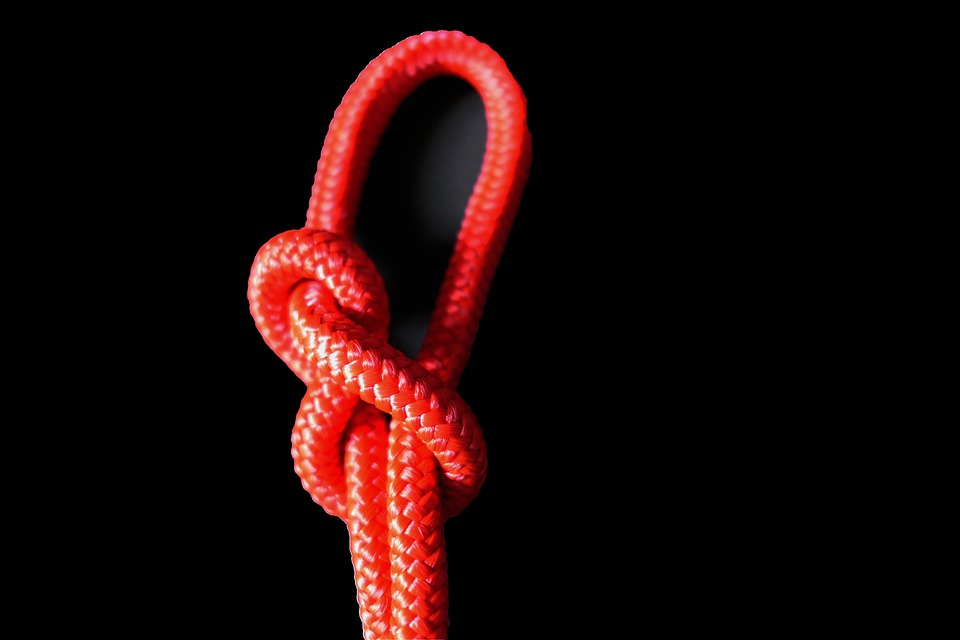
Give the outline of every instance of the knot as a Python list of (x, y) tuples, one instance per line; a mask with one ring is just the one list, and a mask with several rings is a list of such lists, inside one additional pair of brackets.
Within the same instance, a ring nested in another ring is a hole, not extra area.
[[(531, 139), (526, 123), (526, 99), (501, 58), (488, 46), (458, 31), (435, 31), (407, 38), (372, 60), (349, 89), (329, 126), (319, 161), (304, 228), (281, 233), (265, 243), (255, 257), (248, 284), (249, 309), (265, 342), (307, 386), (294, 423), (291, 445), (294, 468), (313, 500), (347, 524), (365, 640), (445, 637), (448, 622), (446, 562), (443, 522), (462, 511), (476, 496), (487, 474), (486, 444), (475, 415), (455, 390), (475, 338), (490, 285), (519, 205), (530, 167)], [(364, 251), (351, 240), (358, 203), (374, 150), (396, 108), (420, 83), (441, 74), (463, 77), (482, 95), (487, 121), (485, 156), (420, 349), (414, 360), (388, 343), (390, 309), (382, 278)]]
[(442, 519), (458, 514), (475, 497), (485, 478), (487, 466), (485, 442), (477, 419), (458, 393), (425, 367), (393, 347), (386, 340), (389, 324), (389, 305), (382, 278), (361, 246), (330, 231), (305, 228), (279, 234), (263, 245), (255, 258), (249, 283), (249, 297), (255, 321), (268, 344), (309, 387), (297, 417), (293, 453), (298, 474), (314, 500), (332, 514), (347, 520), (347, 481), (342, 436), (348, 427), (379, 428), (382, 417), (357, 407), (357, 398), (390, 417), (390, 431), (401, 429), (421, 442), (441, 469)]

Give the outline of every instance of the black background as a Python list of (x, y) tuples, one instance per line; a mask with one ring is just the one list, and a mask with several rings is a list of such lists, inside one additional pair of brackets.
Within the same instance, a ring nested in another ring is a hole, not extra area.
[[(91, 211), (77, 225), (99, 229), (102, 249), (85, 257), (100, 286), (84, 360), (102, 363), (84, 400), (105, 427), (74, 436), (97, 454), (73, 465), (97, 480), (81, 502), (86, 538), (61, 541), (65, 591), (80, 589), (95, 574), (105, 586), (82, 616), (91, 628), (232, 633), (251, 630), (258, 637), (361, 638), (346, 526), (311, 501), (293, 470), (289, 438), (304, 386), (263, 341), (248, 310), (247, 279), (258, 248), (276, 234), (302, 226), (326, 129), (341, 98), (369, 61), (404, 38), (433, 29), (460, 30), (489, 45), (502, 57), (527, 97), (533, 156), (530, 177), (458, 392), (476, 413), (488, 443), (489, 476), (476, 500), (445, 526), (449, 567), (451, 638), (602, 637), (640, 634), (647, 625), (746, 624), (770, 566), (744, 562), (772, 525), (744, 526), (768, 505), (742, 464), (759, 408), (760, 386), (776, 395), (778, 382), (767, 375), (778, 348), (760, 338), (777, 311), (761, 303), (776, 284), (758, 275), (775, 242), (754, 247), (747, 235), (770, 224), (749, 214), (767, 205), (791, 206), (764, 194), (779, 175), (771, 169), (765, 110), (778, 99), (768, 92), (746, 101), (740, 90), (769, 81), (769, 68), (746, 64), (742, 40), (714, 29), (716, 15), (584, 12), (519, 16), (513, 9), (415, 14), (366, 7), (352, 17), (323, 10), (144, 16), (84, 42), (82, 59), (63, 55), (56, 73), (83, 82), (62, 92), (74, 105), (93, 105), (93, 116), (75, 110), (70, 150), (86, 150), (79, 187)], [(443, 78), (422, 87), (398, 111), (374, 159), (358, 218), (358, 237), (386, 275), (395, 324), (428, 311), (454, 238), (431, 236), (461, 214), (482, 150), (483, 116), (478, 96)], [(423, 173), (459, 166), (445, 181), (422, 182)], [(728, 581), (735, 578), (745, 596), (731, 598)]]

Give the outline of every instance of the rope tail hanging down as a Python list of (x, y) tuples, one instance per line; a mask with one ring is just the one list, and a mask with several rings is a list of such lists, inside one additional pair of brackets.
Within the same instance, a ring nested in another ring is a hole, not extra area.
[[(248, 283), (249, 309), (265, 342), (307, 386), (292, 430), (294, 469), (315, 503), (347, 524), (364, 638), (446, 638), (449, 624), (444, 522), (464, 509), (478, 493), (487, 473), (486, 443), (474, 413), (456, 391), (474, 341), (491, 283), (519, 206), (531, 163), (531, 139), (526, 120), (526, 98), (501, 58), (490, 47), (458, 31), (432, 31), (407, 38), (372, 60), (350, 87), (335, 112), (324, 141), (303, 228), (280, 233), (265, 243), (256, 255)], [(483, 159), (418, 357), (411, 359), (388, 343), (390, 312), (383, 280), (364, 250), (352, 240), (359, 200), (374, 151), (397, 108), (421, 83), (439, 75), (455, 75), (469, 82), (482, 98), (488, 128)]]

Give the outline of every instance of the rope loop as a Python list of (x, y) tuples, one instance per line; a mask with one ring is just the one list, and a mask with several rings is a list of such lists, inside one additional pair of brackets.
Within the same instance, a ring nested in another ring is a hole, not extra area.
[[(526, 125), (525, 98), (500, 57), (489, 47), (458, 31), (435, 31), (410, 37), (382, 53), (362, 71), (337, 108), (325, 139), (303, 228), (280, 233), (265, 243), (255, 257), (248, 283), (250, 311), (265, 342), (308, 387), (295, 419), (291, 440), (294, 468), (310, 498), (348, 525), (364, 638), (444, 638), (448, 625), (444, 521), (460, 512), (476, 497), (487, 475), (486, 443), (476, 417), (456, 389), (474, 340), (493, 275), (518, 207), (530, 164), (530, 135)], [(420, 351), (414, 360), (389, 344), (390, 309), (383, 280), (365, 251), (351, 239), (359, 199), (373, 153), (396, 108), (421, 83), (440, 74), (458, 75), (471, 83), (483, 99), (488, 127), (484, 158)]]

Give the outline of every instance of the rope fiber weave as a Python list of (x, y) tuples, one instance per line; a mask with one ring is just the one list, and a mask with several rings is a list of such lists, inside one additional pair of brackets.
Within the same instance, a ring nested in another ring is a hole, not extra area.
[[(449, 622), (444, 521), (460, 513), (478, 493), (487, 475), (486, 443), (476, 417), (456, 390), (471, 351), (495, 271), (520, 204), (531, 161), (531, 138), (526, 119), (526, 98), (500, 56), (488, 46), (459, 31), (432, 31), (409, 37), (380, 54), (359, 74), (336, 110), (325, 137), (303, 228), (280, 233), (265, 243), (255, 257), (248, 283), (249, 310), (265, 342), (307, 386), (290, 437), (294, 469), (312, 500), (347, 524), (364, 639), (446, 638)], [(445, 73), (467, 80), (482, 98), (488, 127), (483, 160), (420, 348), (414, 360), (389, 344), (390, 309), (384, 283), (373, 262), (352, 238), (358, 205), (373, 154), (396, 109), (422, 82)]]

